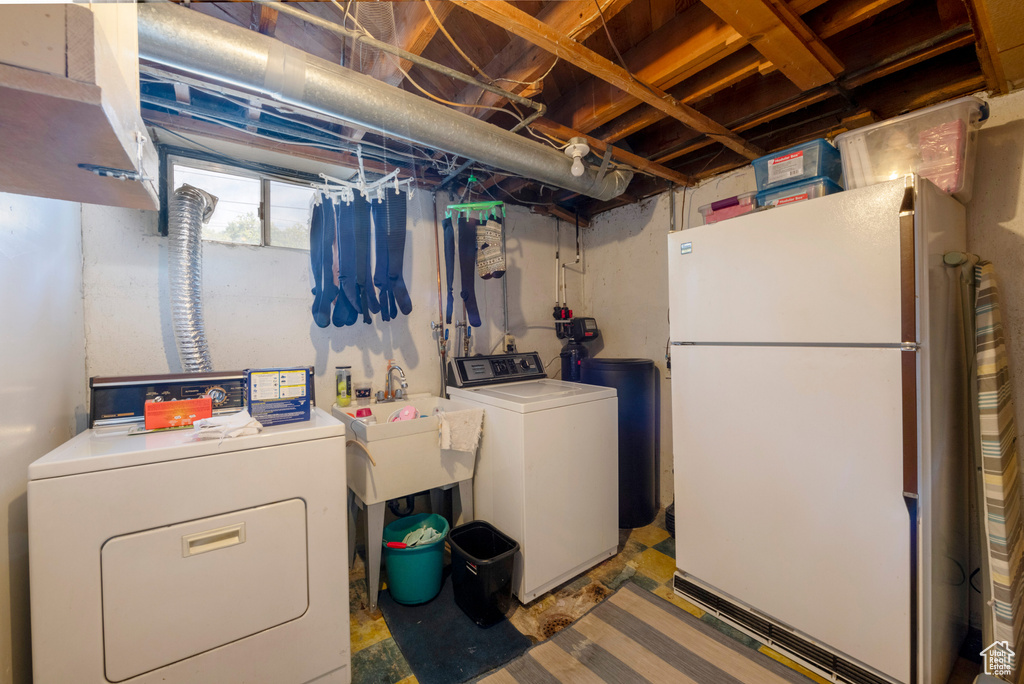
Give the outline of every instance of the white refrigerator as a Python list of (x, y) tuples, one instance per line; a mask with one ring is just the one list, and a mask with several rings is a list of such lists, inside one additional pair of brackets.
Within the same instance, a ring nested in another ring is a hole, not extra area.
[(957, 273), (943, 264), (944, 253), (965, 250), (965, 208), (921, 178), (908, 177), (668, 235), (677, 572), (675, 591), (773, 648), (844, 682), (863, 683), (945, 684), (967, 629), (968, 607), (966, 418)]

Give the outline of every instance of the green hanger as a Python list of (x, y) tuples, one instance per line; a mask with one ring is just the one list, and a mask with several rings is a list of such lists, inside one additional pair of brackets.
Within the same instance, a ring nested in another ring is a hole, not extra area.
[(483, 202), (474, 202), (448, 205), (446, 209), (446, 218), (451, 218), (454, 214), (460, 217), (464, 214), (468, 218), (471, 212), (479, 211), (479, 220), (484, 220), (489, 216), (494, 217), (498, 217), (498, 209), (500, 206), (500, 217), (505, 218), (505, 207), (503, 201), (485, 201)]

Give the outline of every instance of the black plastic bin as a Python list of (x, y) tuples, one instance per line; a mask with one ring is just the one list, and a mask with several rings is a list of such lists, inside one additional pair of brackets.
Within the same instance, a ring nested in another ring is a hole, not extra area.
[(478, 625), (484, 627), (490, 626), (502, 620), (511, 605), (514, 558), (519, 548), (518, 543), (485, 521), (475, 521), (452, 528), (447, 536), (451, 547), (453, 589), (455, 601), (462, 611)]

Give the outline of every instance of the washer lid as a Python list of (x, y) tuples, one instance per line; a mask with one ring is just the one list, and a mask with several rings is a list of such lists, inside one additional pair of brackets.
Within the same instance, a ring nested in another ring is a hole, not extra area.
[(552, 379), (543, 379), (530, 381), (472, 388), (461, 388), (449, 387), (448, 391), (451, 398), (457, 398), (522, 413), (544, 410), (615, 397), (617, 391), (613, 388), (601, 387)]
[[(29, 481), (212, 455), (221, 453), (281, 445), (310, 440), (344, 436), (345, 430), (344, 424), (320, 409), (314, 408), (308, 421), (265, 428), (257, 435), (216, 440), (192, 441), (194, 430), (186, 429), (131, 435), (122, 427), (86, 430), (30, 465), (28, 471)], [(343, 449), (338, 453), (343, 456)]]

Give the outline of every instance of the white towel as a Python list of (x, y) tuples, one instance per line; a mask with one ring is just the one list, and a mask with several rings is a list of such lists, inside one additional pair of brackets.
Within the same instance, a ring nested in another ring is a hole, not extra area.
[(438, 412), (439, 422), (439, 444), (442, 449), (449, 449), (459, 451), (475, 451), (479, 442), (482, 431), (483, 409), (465, 409), (447, 412), (442, 410)]
[(207, 440), (218, 439), (222, 442), (226, 438), (254, 435), (261, 431), (263, 427), (259, 421), (251, 417), (248, 411), (244, 409), (236, 413), (197, 420), (193, 424), (193, 431), (192, 440)]

